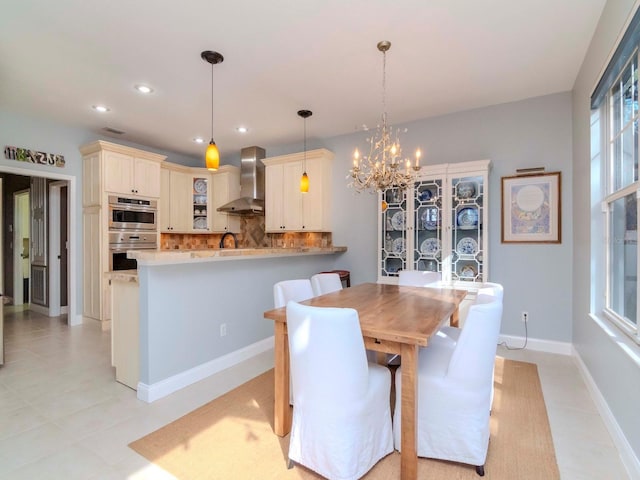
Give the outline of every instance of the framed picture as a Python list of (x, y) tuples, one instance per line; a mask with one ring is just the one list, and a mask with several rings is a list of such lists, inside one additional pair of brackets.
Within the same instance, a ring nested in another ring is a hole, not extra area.
[(501, 181), (502, 203), (502, 232), (501, 239), (502, 243), (561, 243), (561, 172), (547, 173), (502, 177)]

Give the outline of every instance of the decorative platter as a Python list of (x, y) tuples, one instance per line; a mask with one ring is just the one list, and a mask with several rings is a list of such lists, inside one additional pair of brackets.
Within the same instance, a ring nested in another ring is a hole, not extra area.
[(203, 194), (207, 192), (207, 184), (206, 180), (202, 178), (199, 178), (194, 181), (194, 190), (196, 193)]
[(422, 227), (427, 230), (433, 230), (437, 229), (439, 213), (437, 207), (428, 207), (422, 212), (421, 217)]
[(457, 253), (461, 255), (474, 255), (478, 250), (478, 245), (475, 239), (468, 237), (463, 237), (458, 243), (456, 247)]
[(475, 182), (462, 182), (457, 185), (457, 190), (456, 188), (458, 198), (463, 199), (468, 199), (474, 197), (476, 194), (476, 186)]
[(460, 210), (457, 215), (457, 223), (459, 227), (464, 228), (473, 228), (477, 227), (478, 223), (478, 212), (476, 208), (472, 207), (467, 207)]
[(206, 195), (194, 195), (194, 203), (197, 204), (202, 205), (208, 203), (206, 202), (207, 198)]
[(404, 238), (400, 237), (401, 238), (397, 238), (393, 241), (393, 245), (392, 249), (393, 253), (398, 254), (402, 254), (405, 250), (405, 242)]
[(440, 251), (441, 247), (441, 241), (437, 238), (427, 238), (421, 243), (420, 248), (421, 253), (427, 255), (436, 255)]
[(475, 278), (477, 274), (476, 270), (473, 266), (469, 265), (465, 265), (460, 271), (459, 276), (462, 278)]
[(394, 230), (404, 230), (405, 228), (405, 216), (404, 211), (398, 211), (392, 216), (391, 220), (391, 224)]
[(199, 217), (194, 219), (193, 229), (206, 229), (207, 227), (207, 218), (205, 217)]
[(432, 190), (427, 189), (420, 191), (418, 197), (421, 202), (425, 202), (431, 199), (433, 195), (431, 191)]

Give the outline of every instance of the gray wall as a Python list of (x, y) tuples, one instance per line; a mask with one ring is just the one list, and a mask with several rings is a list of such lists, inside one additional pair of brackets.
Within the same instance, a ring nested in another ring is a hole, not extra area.
[[(400, 138), (405, 152), (420, 146), (424, 152), (423, 159), (426, 164), (451, 163), (485, 159), (491, 159), (489, 203), (490, 221), (490, 246), (489, 279), (506, 285), (502, 334), (524, 336), (524, 327), (520, 320), (520, 311), (529, 311), (529, 335), (534, 338), (571, 342), (571, 315), (572, 209), (571, 94), (567, 92), (424, 120), (406, 125), (409, 131)], [(348, 246), (349, 250), (342, 258), (340, 267), (350, 270), (354, 283), (377, 280), (377, 196), (366, 193), (358, 194), (348, 187), (347, 175), (355, 146), (364, 149), (365, 132), (319, 141), (310, 141), (311, 148), (325, 147), (335, 152), (334, 167), (333, 204), (334, 244)], [(540, 245), (500, 244), (501, 177), (515, 174), (516, 168), (544, 166), (546, 171), (562, 171), (562, 244)], [(301, 145), (292, 145), (276, 151), (267, 151), (268, 156), (296, 151)]]
[(598, 387), (636, 456), (640, 459), (640, 416), (637, 409), (640, 404), (640, 349), (615, 328), (606, 329), (589, 314), (599, 315), (604, 288), (602, 278), (594, 267), (603, 265), (604, 243), (598, 236), (592, 239), (592, 232), (601, 232), (602, 216), (597, 197), (589, 193), (599, 189), (601, 181), (597, 155), (592, 159), (590, 128), (590, 96), (616, 45), (618, 36), (622, 34), (629, 16), (633, 13), (635, 0), (608, 0), (576, 81), (573, 92), (573, 162), (574, 174), (572, 195), (574, 203), (583, 207), (574, 211), (573, 226), (575, 237), (573, 248), (573, 343)]

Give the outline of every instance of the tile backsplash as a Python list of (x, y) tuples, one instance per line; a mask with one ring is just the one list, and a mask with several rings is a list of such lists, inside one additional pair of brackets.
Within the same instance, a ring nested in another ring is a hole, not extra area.
[[(269, 234), (265, 233), (264, 216), (241, 217), (240, 232), (235, 233), (238, 248), (283, 248), (306, 247), (332, 247), (332, 234), (328, 232), (293, 232)], [(195, 234), (161, 233), (160, 249), (165, 250), (184, 249), (182, 250), (211, 249), (218, 248), (223, 234), (216, 233), (206, 234)]]

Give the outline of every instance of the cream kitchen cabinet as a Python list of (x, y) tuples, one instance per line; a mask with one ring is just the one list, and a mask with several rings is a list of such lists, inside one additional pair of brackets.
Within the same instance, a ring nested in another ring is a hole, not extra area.
[(216, 233), (229, 232), (238, 233), (240, 230), (240, 217), (217, 211), (217, 208), (240, 197), (240, 171), (238, 167), (226, 165), (220, 167), (217, 171), (211, 174), (211, 198), (210, 205), (211, 231)]
[(104, 187), (106, 191), (121, 194), (156, 198), (160, 197), (160, 163), (155, 159), (148, 158), (136, 153), (131, 154), (120, 151), (106, 151), (105, 156)]
[[(265, 232), (272, 233), (294, 231), (311, 231), (316, 232), (331, 231), (332, 171), (333, 152), (325, 149), (306, 151), (306, 167), (304, 151), (297, 153), (267, 158), (262, 160), (265, 166)], [(299, 191), (300, 179), (305, 168), (309, 178), (309, 193), (303, 193)]]
[(172, 233), (187, 232), (191, 230), (190, 218), (192, 178), (189, 168), (166, 162), (161, 169), (161, 192), (158, 212), (160, 231), (166, 233)]
[(488, 280), (488, 210), (489, 200), (488, 183), (489, 159), (462, 163), (433, 165), (422, 167), (411, 188), (404, 191), (390, 188), (379, 195), (378, 228), (378, 281), (382, 283), (397, 283), (398, 271), (405, 270), (441, 271), (443, 282), (462, 288), (468, 288)]
[(109, 218), (108, 197), (114, 193), (122, 196), (158, 198), (160, 193), (160, 170), (166, 156), (100, 140), (79, 147), (83, 160), (83, 283), (87, 286), (84, 290), (83, 299), (83, 316), (100, 321), (102, 329), (110, 328), (111, 311), (110, 304), (111, 291), (107, 276), (109, 269)]

